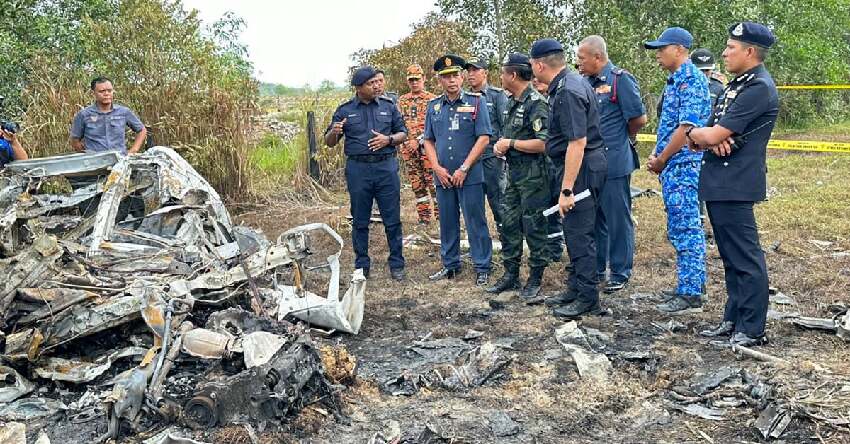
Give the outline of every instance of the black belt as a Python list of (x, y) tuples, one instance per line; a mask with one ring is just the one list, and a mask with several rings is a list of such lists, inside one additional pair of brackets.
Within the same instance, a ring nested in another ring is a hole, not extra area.
[(374, 154), (358, 155), (352, 155), (348, 156), (349, 159), (354, 161), (366, 163), (375, 163), (379, 162), (395, 157), (396, 153), (392, 152), (393, 153), (382, 154), (372, 155)]

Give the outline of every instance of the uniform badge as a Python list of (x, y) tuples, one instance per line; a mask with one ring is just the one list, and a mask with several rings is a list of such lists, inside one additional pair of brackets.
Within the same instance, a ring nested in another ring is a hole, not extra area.
[(610, 85), (606, 84), (605, 84), (596, 88), (596, 90), (595, 90), (597, 94), (603, 94), (610, 93), (612, 89)]
[(474, 106), (468, 105), (463, 105), (465, 106), (460, 106), (457, 108), (457, 112), (462, 113), (470, 113), (474, 111), (475, 110)]
[(739, 23), (732, 31), (731, 33), (734, 37), (735, 36), (739, 37), (743, 35), (743, 23)]
[(441, 106), (441, 104), (436, 102), (433, 108), (435, 113), (439, 113)]
[(532, 127), (535, 132), (539, 132), (542, 128), (542, 121), (539, 117), (538, 119), (535, 119), (532, 124)]
[(450, 66), (452, 65), (452, 61), (451, 58), (447, 57), (444, 59), (444, 63), (446, 67)]
[(98, 116), (94, 115), (93, 115), (88, 118), (92, 121), (90, 122), (97, 122), (98, 118)]

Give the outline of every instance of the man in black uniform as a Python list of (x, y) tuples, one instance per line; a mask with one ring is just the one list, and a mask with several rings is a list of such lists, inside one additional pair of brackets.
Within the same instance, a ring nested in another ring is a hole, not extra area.
[[(553, 313), (558, 317), (575, 318), (587, 314), (600, 314), (602, 310), (599, 303), (595, 237), (594, 233), (598, 200), (607, 176), (607, 163), (603, 140), (600, 134), (596, 95), (589, 83), (576, 73), (568, 71), (562, 45), (554, 39), (541, 39), (533, 43), (530, 53), (534, 76), (549, 85), (549, 130), (546, 142), (546, 154), (551, 157), (556, 168), (555, 174), (561, 179), (560, 211), (563, 216), (563, 232), (571, 265), (567, 271), (567, 289), (549, 300), (563, 306), (555, 308)], [(579, 202), (575, 202), (575, 195), (590, 189), (590, 196)]]
[(712, 108), (715, 104), (717, 99), (722, 93), (724, 89), (724, 82), (719, 79), (719, 74), (715, 72), (716, 68), (715, 59), (713, 54), (710, 50), (703, 48), (699, 48), (691, 53), (690, 57), (692, 62), (707, 78), (709, 82), (709, 89)]
[(737, 76), (731, 80), (718, 100), (707, 126), (703, 128), (691, 128), (687, 135), (691, 149), (706, 149), (699, 181), (699, 196), (706, 204), (719, 252), (723, 261), (728, 296), (722, 321), (717, 327), (701, 332), (703, 336), (714, 337), (731, 335), (730, 344), (746, 346), (766, 344), (765, 327), (768, 304), (768, 280), (765, 257), (760, 245), (753, 210), (754, 203), (766, 199), (766, 147), (777, 118), (779, 106), (777, 87), (762, 62), (776, 39), (768, 28), (758, 23), (742, 22), (729, 27), (730, 36), (723, 54), (726, 69)]

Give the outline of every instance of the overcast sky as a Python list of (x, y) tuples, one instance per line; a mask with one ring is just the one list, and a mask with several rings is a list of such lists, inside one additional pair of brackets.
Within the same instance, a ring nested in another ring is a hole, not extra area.
[(368, 2), (336, 0), (293, 1), (253, 0), (183, 0), (186, 9), (198, 9), (200, 18), (207, 24), (213, 23), (227, 11), (232, 11), (246, 21), (246, 28), (240, 40), (246, 44), (258, 78), (262, 81), (297, 87), (308, 83), (316, 87), (323, 79), (328, 79), (343, 85), (347, 79), (347, 68), (351, 65), (350, 54), (361, 48), (377, 48), (397, 41), (410, 33), (410, 24), (418, 21), (435, 8), (432, 0), (372, 0)]

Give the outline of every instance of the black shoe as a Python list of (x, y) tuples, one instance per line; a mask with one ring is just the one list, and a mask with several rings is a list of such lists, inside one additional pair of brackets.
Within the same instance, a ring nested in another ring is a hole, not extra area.
[(542, 298), (539, 296), (540, 288), (542, 284), (542, 280), (544, 268), (542, 266), (531, 270), (528, 280), (520, 293), (520, 298), (524, 300), (528, 304), (536, 304), (542, 302)]
[(599, 315), (603, 313), (603, 311), (598, 301), (590, 303), (576, 300), (564, 306), (553, 309), (553, 315), (559, 318), (575, 319), (584, 316), (595, 315)]
[(489, 282), (489, 272), (479, 272), (477, 273), (476, 282), (476, 286), (483, 287), (481, 286), (486, 286)]
[(734, 323), (730, 321), (723, 321), (713, 328), (700, 331), (699, 334), (704, 337), (714, 337), (731, 336), (734, 331)]
[(429, 280), (436, 281), (446, 279), (452, 279), (456, 277), (459, 273), (459, 269), (451, 269), (443, 268), (436, 273), (429, 276)]
[(756, 337), (751, 337), (744, 333), (740, 332), (736, 332), (730, 339), (730, 344), (734, 346), (738, 346), (749, 347), (758, 346), (767, 344), (767, 339), (764, 335)]
[(518, 289), (520, 286), (518, 273), (512, 272), (505, 272), (496, 282), (494, 285), (485, 289), (487, 293), (497, 294), (505, 291), (514, 290)]
[(700, 296), (691, 296), (679, 295), (667, 302), (656, 305), (656, 308), (660, 311), (667, 314), (676, 315), (696, 313), (702, 312), (702, 302)]
[(396, 281), (402, 281), (404, 280), (406, 276), (405, 271), (403, 268), (399, 268), (395, 269), (390, 269), (391, 278)]
[(608, 282), (603, 289), (604, 293), (609, 294), (622, 290), (627, 286), (628, 280), (626, 280), (619, 282)]
[(577, 295), (574, 291), (566, 290), (547, 298), (544, 301), (545, 305), (551, 307), (556, 307), (563, 306), (569, 304), (573, 302), (577, 299)]
[(362, 269), (364, 277), (367, 279), (369, 279), (370, 275), (370, 268), (364, 268)]

